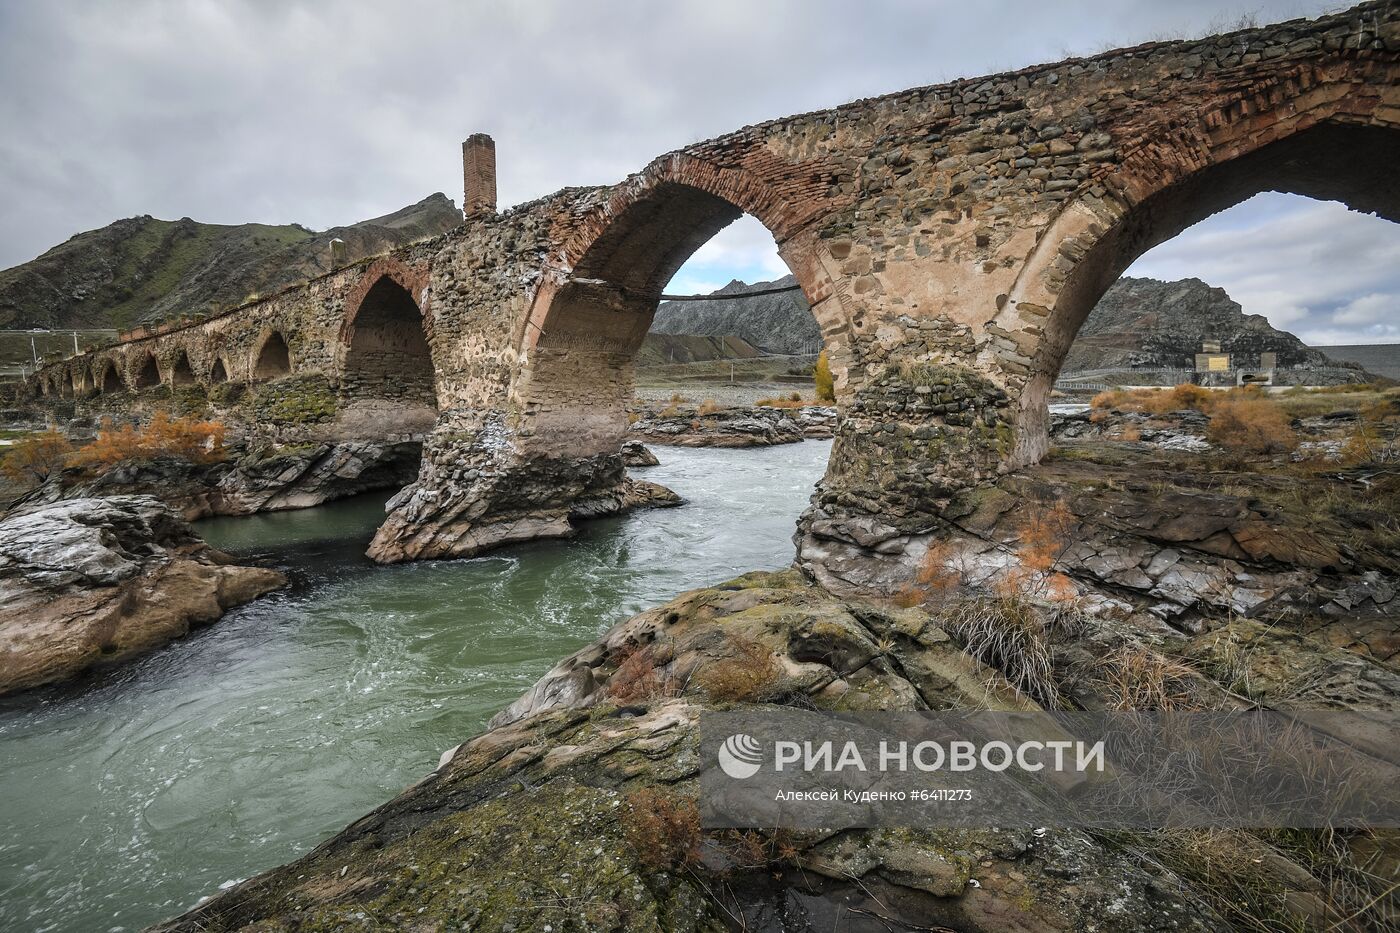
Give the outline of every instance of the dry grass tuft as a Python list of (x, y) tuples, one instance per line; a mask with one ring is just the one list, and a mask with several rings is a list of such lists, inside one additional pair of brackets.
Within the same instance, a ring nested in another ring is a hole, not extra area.
[(614, 673), (607, 679), (607, 695), (621, 703), (645, 702), (665, 694), (665, 685), (657, 672), (654, 658), (650, 648), (633, 647), (623, 653)]
[(1114, 710), (1165, 711), (1201, 709), (1197, 693), (1197, 673), (1187, 665), (1144, 648), (1124, 643), (1101, 659), (1093, 673), (1106, 689), (1109, 708)]
[(626, 798), (626, 810), (621, 814), (624, 837), (642, 866), (652, 872), (668, 871), (691, 867), (698, 863), (703, 836), (697, 803), (694, 797), (676, 795), (657, 788), (646, 787), (630, 792)]
[(770, 648), (759, 640), (743, 636), (732, 636), (727, 640), (727, 658), (712, 661), (695, 672), (694, 681), (712, 702), (752, 702), (764, 698), (780, 678), (781, 672)]
[(1289, 416), (1275, 403), (1262, 399), (1239, 398), (1222, 401), (1213, 407), (1207, 433), (1208, 440), (1229, 452), (1239, 454), (1264, 454), (1292, 452), (1298, 445), (1298, 437), (1291, 428)]
[(1061, 691), (1055, 674), (1051, 645), (1051, 622), (1047, 620), (1032, 602), (1021, 596), (1002, 595), (995, 597), (977, 597), (958, 601), (946, 606), (939, 615), (939, 621), (946, 632), (962, 644), (964, 650), (984, 664), (997, 671), (1020, 692), (1044, 706), (1053, 708), (1060, 705)]

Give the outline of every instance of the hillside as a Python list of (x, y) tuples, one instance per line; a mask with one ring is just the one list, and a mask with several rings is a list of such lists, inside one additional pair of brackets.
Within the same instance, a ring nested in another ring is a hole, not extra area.
[[(1172, 282), (1126, 276), (1113, 285), (1086, 319), (1064, 363), (1063, 373), (1142, 369), (1171, 370), (1192, 368), (1203, 341), (1220, 341), (1222, 352), (1232, 354), (1238, 367), (1258, 366), (1261, 352), (1276, 352), (1279, 367), (1331, 368), (1334, 382), (1338, 366), (1356, 369), (1358, 381), (1372, 376), (1349, 362), (1366, 364), (1363, 352), (1348, 354), (1349, 348), (1328, 348), (1328, 354), (1309, 347), (1290, 333), (1273, 328), (1263, 316), (1248, 313), (1223, 290), (1193, 278)], [(662, 302), (652, 327), (653, 334), (735, 335), (769, 353), (811, 353), (820, 336), (801, 291), (743, 299), (744, 292), (794, 284), (792, 276), (775, 281), (749, 285), (735, 281), (716, 292), (714, 301)]]
[(1223, 290), (1193, 277), (1169, 283), (1147, 278), (1123, 277), (1108, 290), (1084, 322), (1061, 369), (1065, 373), (1114, 368), (1191, 368), (1204, 340), (1219, 341), (1221, 352), (1233, 355), (1241, 366), (1257, 366), (1260, 353), (1276, 352), (1279, 366), (1329, 367), (1339, 365), (1325, 354), (1310, 348), (1292, 334), (1272, 327), (1262, 315), (1248, 314)]
[(732, 336), (720, 337), (678, 334), (678, 335), (653, 333), (647, 335), (637, 355), (635, 362), (638, 368), (643, 368), (708, 361), (752, 359), (762, 356), (761, 352), (741, 338)]
[(420, 238), (445, 232), (461, 223), (461, 215), (451, 200), (440, 192), (395, 213), (318, 233), (297, 225), (220, 225), (199, 223), (188, 218), (170, 221), (144, 216), (121, 220), (100, 229), (80, 233), (31, 261), (0, 272), (0, 328), (123, 328), (236, 305), (254, 294), (265, 294), (332, 269), (331, 241), (338, 238), (345, 242), (344, 262), (351, 262)]
[(797, 284), (793, 276), (789, 275), (772, 282), (759, 282), (751, 285), (735, 280), (714, 293), (714, 300), (687, 302), (662, 302), (658, 308), (651, 329), (653, 333), (719, 336), (737, 336), (768, 353), (779, 354), (817, 353), (821, 336), (801, 290), (746, 299), (733, 297), (751, 291)]

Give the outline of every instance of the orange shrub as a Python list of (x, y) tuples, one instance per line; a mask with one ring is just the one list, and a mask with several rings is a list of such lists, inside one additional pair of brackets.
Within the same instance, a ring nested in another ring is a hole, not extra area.
[(749, 637), (739, 636), (729, 638), (729, 652), (727, 657), (713, 661), (696, 672), (695, 681), (712, 702), (748, 702), (760, 699), (780, 678), (780, 670), (769, 647), (760, 641)]
[(1070, 542), (1069, 535), (1077, 523), (1077, 519), (1062, 498), (1048, 509), (1034, 512), (1022, 527), (1019, 536), (1019, 547), (1015, 550), (1022, 562), (1031, 570), (1038, 573), (1046, 573), (1054, 567)]
[(1095, 409), (1110, 409), (1122, 407), (1132, 398), (1132, 394), (1120, 389), (1110, 389), (1097, 394), (1091, 399), (1090, 406)]
[(936, 596), (945, 595), (959, 586), (963, 581), (963, 573), (952, 566), (957, 553), (949, 541), (940, 541), (929, 548), (916, 573), (914, 581), (901, 588), (893, 597), (896, 604), (906, 608), (922, 604)]
[(621, 703), (645, 702), (664, 693), (663, 683), (657, 673), (652, 653), (645, 648), (632, 647), (624, 653), (614, 672), (609, 678), (607, 684), (607, 694)]
[(225, 429), (221, 422), (182, 418), (172, 419), (166, 412), (158, 412), (147, 425), (139, 429), (129, 424), (114, 429), (110, 419), (104, 419), (96, 439), (73, 454), (70, 461), (73, 465), (94, 467), (103, 470), (121, 463), (163, 456), (175, 457), (195, 463), (210, 463), (222, 460), (226, 454), (223, 445)]
[(1182, 383), (1169, 390), (1153, 388), (1133, 390), (1114, 389), (1099, 393), (1090, 401), (1093, 409), (1118, 409), (1158, 415), (1180, 410), (1192, 409), (1202, 411), (1209, 411), (1214, 402), (1223, 395), (1190, 383)]
[(834, 390), (834, 378), (830, 368), (827, 352), (824, 348), (819, 354), (814, 369), (814, 383), (816, 399), (821, 402), (831, 403), (835, 401)]
[(755, 404), (758, 406), (782, 409), (799, 409), (805, 406), (799, 394), (795, 393), (790, 397), (782, 397), (762, 398), (757, 400)]
[(1237, 398), (1232, 392), (1231, 396), (1215, 404), (1206, 436), (1210, 441), (1231, 452), (1243, 454), (1289, 453), (1297, 447), (1298, 439), (1290, 425), (1290, 419), (1277, 404), (1260, 398), (1251, 398), (1242, 392)]
[(0, 466), (0, 472), (15, 482), (26, 483), (32, 482), (41, 483), (64, 466), (72, 451), (72, 446), (64, 435), (52, 427), (43, 433), (25, 438), (8, 449)]
[(698, 862), (703, 835), (696, 798), (678, 796), (663, 790), (647, 787), (633, 791), (627, 795), (627, 809), (620, 815), (625, 838), (640, 864), (651, 871), (665, 871), (692, 866)]

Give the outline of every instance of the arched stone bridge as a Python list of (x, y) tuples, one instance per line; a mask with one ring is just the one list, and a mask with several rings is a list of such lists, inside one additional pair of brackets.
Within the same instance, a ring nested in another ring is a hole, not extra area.
[(494, 150), (483, 136), (465, 144), (468, 217), (459, 229), (203, 322), (142, 335), (41, 371), (32, 384), (46, 393), (106, 391), (167, 381), (257, 380), (285, 372), (322, 371), (340, 388), (348, 431), (357, 407), (389, 406), (406, 421), (435, 419), (418, 481), (397, 496), (370, 552), (385, 561), (472, 553), (496, 543), (565, 532), (571, 510), (594, 511), (616, 494), (634, 357), (665, 283), (695, 249), (745, 211), (767, 226), (811, 303), (833, 362), (843, 420), (826, 474), (800, 527), (801, 559), (831, 583), (854, 577), (865, 556), (910, 561), (954, 491), (1039, 459), (1046, 452), (1046, 399), (1064, 354), (1089, 309), (1136, 256), (1207, 216), (1265, 190), (1299, 193), (1400, 220), (1400, 6), (1390, 0), (1331, 15), (1196, 40), (1161, 43), (914, 90), (760, 124), (662, 156), (616, 186), (572, 189), (494, 214)]

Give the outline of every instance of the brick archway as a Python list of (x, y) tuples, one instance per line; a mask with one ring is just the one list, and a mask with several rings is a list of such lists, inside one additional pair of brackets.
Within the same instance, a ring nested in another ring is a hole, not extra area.
[(685, 152), (665, 156), (566, 218), (567, 227), (556, 232), (559, 249), (548, 258), (541, 285), (516, 333), (523, 368), (512, 389), (512, 399), (535, 420), (532, 446), (547, 453), (584, 452), (601, 455), (616, 450), (626, 429), (625, 410), (632, 394), (632, 361), (651, 324), (664, 285), (698, 248), (747, 211), (773, 234), (780, 253), (806, 295), (836, 364), (838, 394), (843, 390), (849, 325), (832, 260), (814, 228), (842, 203), (827, 197), (835, 170), (807, 163), (800, 169), (753, 148), (734, 164), (722, 165)]
[(1062, 363), (1081, 325), (1099, 299), (1137, 257), (1208, 217), (1268, 190), (1345, 203), (1349, 207), (1400, 223), (1400, 186), (1393, 167), (1400, 162), (1400, 66), (1361, 60), (1353, 70), (1336, 70), (1332, 83), (1317, 85), (1297, 77), (1281, 79), (1262, 108), (1256, 98), (1231, 96), (1198, 113), (1196, 122), (1183, 124), (1168, 120), (1143, 138), (1101, 182), (1108, 194), (1068, 201), (1030, 253), (990, 330), (1034, 335), (1024, 348), (1028, 372), (1008, 372), (1009, 385), (1018, 388), (1015, 447), (1006, 465), (1013, 468), (1039, 461), (1047, 450), (1046, 403)]
[(336, 351), (342, 396), (350, 400), (390, 401), (414, 407), (424, 406), (437, 411), (436, 370), (433, 359), (433, 322), (424, 304), (428, 298), (427, 273), (392, 261), (380, 261), (370, 266), (347, 305)]

